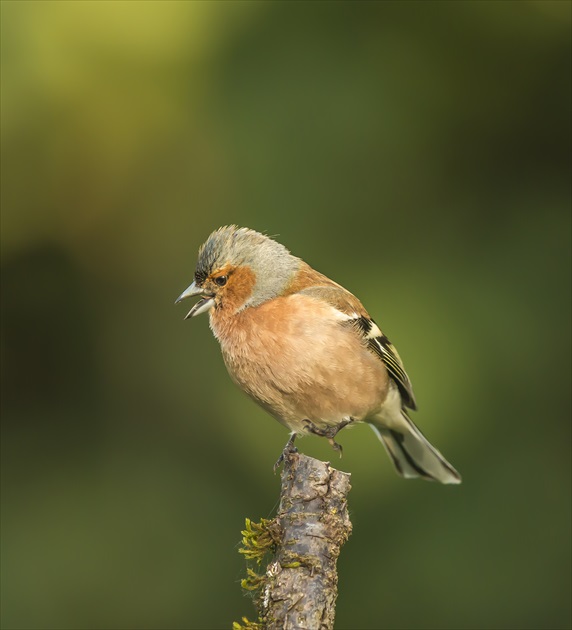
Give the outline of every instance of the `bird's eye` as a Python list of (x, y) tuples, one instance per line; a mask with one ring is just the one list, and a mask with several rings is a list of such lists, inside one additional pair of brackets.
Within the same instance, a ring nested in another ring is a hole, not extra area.
[(227, 282), (227, 276), (223, 275), (214, 278), (214, 282), (219, 286), (221, 287), (225, 285)]

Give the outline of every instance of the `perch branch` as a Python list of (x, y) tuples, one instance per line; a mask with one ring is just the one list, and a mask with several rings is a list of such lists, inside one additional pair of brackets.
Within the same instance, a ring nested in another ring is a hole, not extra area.
[(347, 495), (350, 489), (350, 475), (333, 469), (329, 464), (292, 451), (285, 456), (282, 477), (280, 505), (277, 516), (271, 521), (264, 521), (253, 528), (248, 520), (242, 553), (261, 562), (265, 550), (274, 549), (274, 555), (262, 576), (249, 569), (249, 578), (242, 583), (245, 588), (257, 591), (256, 601), (260, 625), (244, 620), (246, 625), (235, 624), (234, 628), (259, 627), (268, 630), (333, 630), (338, 583), (336, 564), (341, 548), (352, 532), (347, 507)]

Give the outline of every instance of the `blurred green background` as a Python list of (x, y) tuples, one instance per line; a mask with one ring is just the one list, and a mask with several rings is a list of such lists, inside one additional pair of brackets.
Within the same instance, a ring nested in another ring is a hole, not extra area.
[(212, 229), (233, 222), (275, 235), (295, 253), (357, 294), (399, 349), (414, 384), (420, 408), (414, 419), (464, 476), (462, 487), (445, 487), (397, 478), (380, 444), (366, 425), (341, 434), (345, 457), (339, 462), (325, 442), (309, 436), (302, 450), (352, 473), (351, 512), (355, 531), (339, 561), (338, 629), (417, 628), (570, 628), (570, 2), (222, 3), (218, 2), (2, 2), (2, 627), (68, 629), (229, 628), (232, 621), (255, 613), (238, 585), (245, 568), (237, 550), (244, 518), (273, 515), (280, 486), (271, 469), (287, 437), (286, 431), (231, 385), (205, 316), (184, 323), (185, 307), (173, 307), (174, 298), (191, 282), (197, 249)]

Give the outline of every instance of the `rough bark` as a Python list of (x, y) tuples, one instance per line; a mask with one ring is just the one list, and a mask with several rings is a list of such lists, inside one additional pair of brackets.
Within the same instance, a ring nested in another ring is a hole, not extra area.
[(338, 582), (336, 564), (342, 546), (348, 538), (352, 528), (347, 509), (347, 495), (350, 489), (350, 475), (336, 470), (327, 463), (293, 452), (285, 457), (282, 479), (280, 507), (275, 520), (276, 555), (267, 567), (265, 584), (259, 600), (261, 617), (267, 630), (333, 630)]

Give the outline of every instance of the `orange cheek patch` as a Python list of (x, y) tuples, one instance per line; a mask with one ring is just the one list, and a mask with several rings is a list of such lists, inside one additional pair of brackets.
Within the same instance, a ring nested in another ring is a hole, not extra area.
[(242, 306), (251, 295), (255, 284), (255, 273), (248, 267), (237, 267), (229, 276), (229, 280), (223, 295), (223, 304), (224, 308), (228, 308), (234, 311)]

